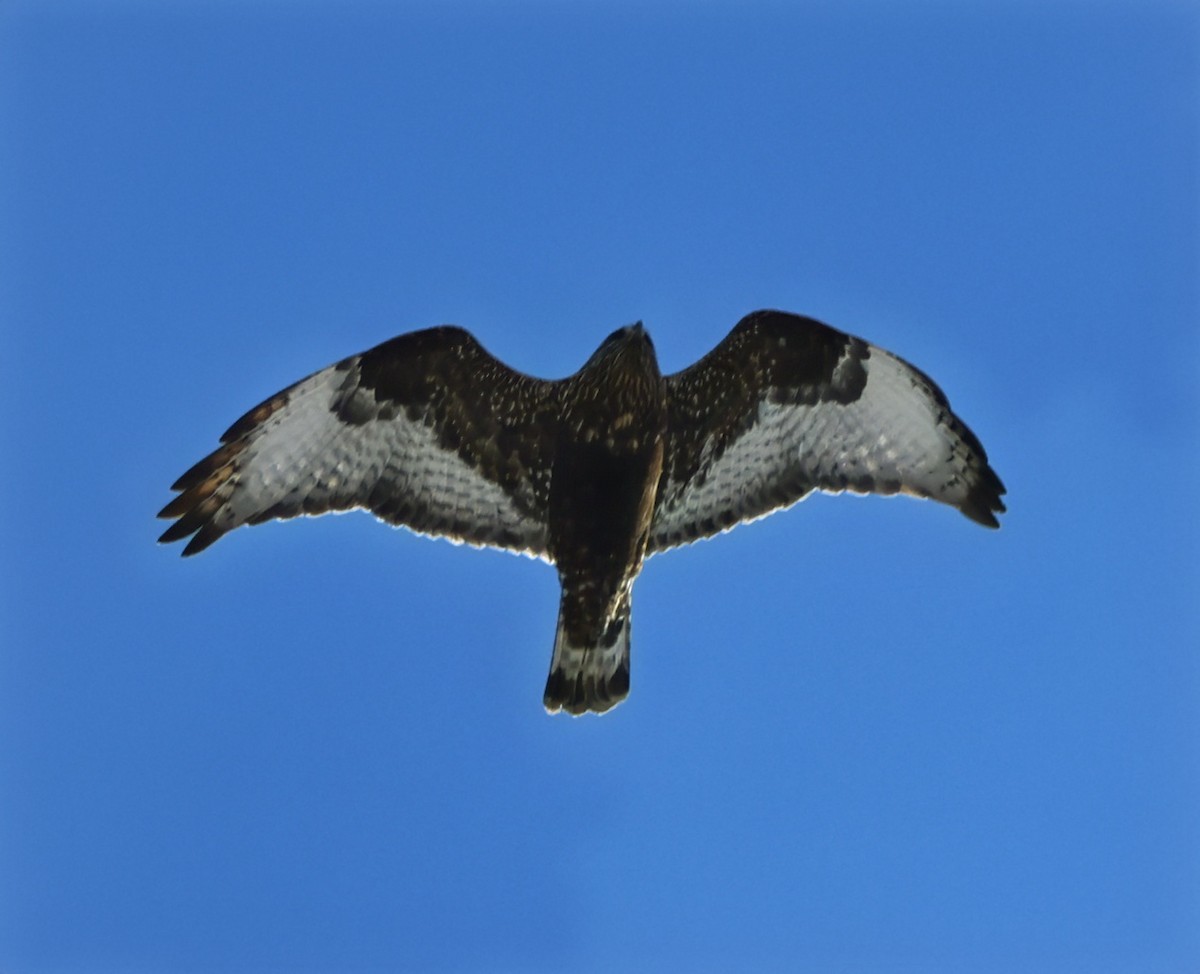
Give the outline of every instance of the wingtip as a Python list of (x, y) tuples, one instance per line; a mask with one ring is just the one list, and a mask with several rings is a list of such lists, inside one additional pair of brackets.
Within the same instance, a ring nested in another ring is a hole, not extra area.
[(187, 505), (184, 501), (184, 494), (175, 497), (156, 514), (156, 519), (176, 519), (183, 515), (188, 509)]
[(190, 557), (206, 549), (226, 532), (214, 529), (210, 522), (202, 527), (189, 541), (181, 553), (181, 557)]
[(989, 467), (986, 475), (970, 491), (960, 508), (964, 515), (980, 525), (992, 529), (997, 529), (1001, 526), (997, 515), (1006, 513), (1008, 509), (1001, 498), (1006, 492), (1004, 485)]

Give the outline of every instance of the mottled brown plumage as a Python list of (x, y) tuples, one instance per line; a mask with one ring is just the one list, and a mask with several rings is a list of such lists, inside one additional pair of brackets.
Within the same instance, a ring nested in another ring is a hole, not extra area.
[[(546, 708), (577, 713), (607, 710), (628, 693), (631, 586), (642, 566), (663, 462), (666, 421), (665, 386), (649, 339), (640, 324), (611, 335), (575, 378), (562, 388), (561, 418), (552, 467), (549, 515), (550, 557), (558, 569), (562, 590), (558, 629), (544, 700)], [(588, 655), (598, 654), (597, 663), (589, 665)]]
[(190, 539), (183, 554), (195, 554), (240, 524), (360, 507), (420, 533), (531, 554), (556, 564), (563, 590), (545, 702), (548, 710), (604, 712), (628, 693), (631, 589), (645, 557), (791, 505), (812, 491), (903, 492), (948, 503), (981, 524), (995, 528), (1004, 490), (976, 437), (951, 411), (943, 394), (926, 375), (884, 350), (807, 318), (768, 310), (746, 316), (722, 343), (691, 368), (662, 377), (652, 345), (640, 323), (612, 333), (577, 374), (559, 381), (535, 379), (500, 363), (461, 328), (443, 327), (402, 335), (293, 384), (247, 413), (224, 434), (221, 447), (175, 481), (177, 496), (159, 515), (176, 520), (160, 541)]

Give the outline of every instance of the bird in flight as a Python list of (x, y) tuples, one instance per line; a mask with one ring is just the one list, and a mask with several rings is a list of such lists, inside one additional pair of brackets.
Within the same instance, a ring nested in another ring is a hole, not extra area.
[(178, 494), (158, 515), (174, 521), (159, 541), (189, 540), (182, 554), (193, 555), (242, 524), (362, 508), (388, 523), (459, 543), (500, 548), (544, 559), (557, 568), (562, 592), (544, 705), (549, 712), (606, 712), (629, 692), (631, 588), (647, 556), (715, 534), (790, 506), (813, 491), (904, 494), (941, 501), (983, 526), (996, 528), (1005, 490), (978, 439), (951, 410), (944, 394), (928, 376), (893, 354), (805, 316), (760, 310), (743, 318), (723, 341), (694, 365), (663, 377), (650, 338), (640, 322), (611, 333), (574, 376), (548, 381), (518, 372), (489, 354), (468, 331), (448, 325), (404, 334), (314, 373), (262, 402), (226, 430), (219, 448), (189, 469), (171, 486)]

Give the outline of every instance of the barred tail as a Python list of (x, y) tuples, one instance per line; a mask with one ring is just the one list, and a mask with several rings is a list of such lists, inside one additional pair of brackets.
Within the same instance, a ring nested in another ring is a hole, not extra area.
[(580, 715), (586, 712), (605, 713), (628, 696), (630, 675), (630, 599), (626, 597), (616, 617), (600, 640), (593, 645), (579, 644), (569, 639), (563, 624), (563, 611), (561, 605), (550, 672), (544, 694), (544, 706), (550, 714), (563, 710), (573, 715)]

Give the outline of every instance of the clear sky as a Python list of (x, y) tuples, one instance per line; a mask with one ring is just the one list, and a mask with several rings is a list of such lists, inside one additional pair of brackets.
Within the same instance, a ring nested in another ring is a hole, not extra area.
[[(4, 972), (444, 971), (1188, 972), (1200, 969), (1200, 460), (1200, 8), (1170, 3), (69, 3), (8, 0), (0, 6), (0, 517), (0, 969)], [(649, 562), (634, 592), (632, 696), (606, 718), (549, 718), (540, 707), (559, 598), (554, 572), (543, 563), (426, 540), (355, 514), (239, 530), (194, 560), (155, 544), (168, 487), (242, 411), (300, 376), (401, 332), (444, 322), (463, 324), (510, 365), (547, 377), (572, 373), (615, 326), (643, 319), (669, 372), (690, 364), (759, 306), (806, 312), (901, 354), (932, 375), (982, 440), (1010, 493), (1001, 531), (986, 532), (948, 508), (904, 499), (812, 497), (791, 511)]]

